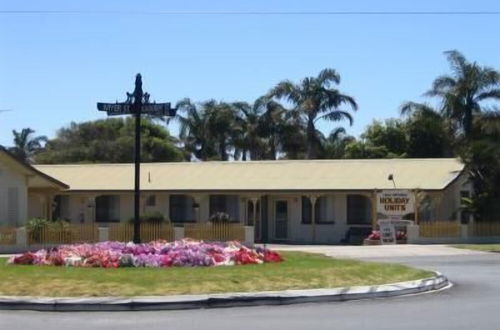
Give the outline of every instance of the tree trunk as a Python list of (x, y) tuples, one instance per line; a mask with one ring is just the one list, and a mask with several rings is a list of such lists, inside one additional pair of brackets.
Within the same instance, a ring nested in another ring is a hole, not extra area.
[(472, 130), (473, 120), (472, 109), (466, 107), (463, 119), (463, 125), (464, 133), (466, 138), (470, 137)]
[(316, 147), (315, 142), (315, 128), (313, 118), (309, 117), (308, 119), (307, 126), (307, 159), (316, 159), (317, 157)]
[(271, 135), (270, 146), (270, 156), (271, 160), (276, 160), (276, 152), (277, 154), (276, 147), (276, 141), (277, 139), (275, 135), (273, 135), (272, 137)]
[(226, 142), (225, 137), (223, 137), (220, 139), (219, 148), (219, 152), (221, 160), (226, 161), (228, 160), (227, 152), (226, 147)]

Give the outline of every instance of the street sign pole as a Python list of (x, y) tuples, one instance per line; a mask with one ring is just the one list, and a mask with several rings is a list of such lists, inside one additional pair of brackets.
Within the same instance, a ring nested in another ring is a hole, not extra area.
[(99, 111), (106, 111), (109, 116), (125, 115), (130, 114), (134, 116), (135, 120), (135, 136), (134, 159), (134, 222), (133, 243), (141, 243), (140, 229), (141, 225), (140, 220), (140, 202), (141, 198), (140, 189), (141, 148), (141, 115), (145, 114), (162, 117), (174, 117), (177, 109), (171, 108), (170, 103), (149, 103), (149, 94), (143, 92), (141, 74), (136, 74), (135, 87), (133, 94), (127, 93), (127, 101), (123, 103), (97, 103), (97, 107)]
[(143, 94), (141, 76), (139, 73), (136, 77), (134, 95), (134, 105), (133, 107), (135, 119), (135, 137), (134, 160), (135, 164), (134, 191), (134, 226), (133, 243), (141, 243), (140, 232), (140, 177), (141, 155), (141, 133), (140, 129), (141, 121), (142, 104)]

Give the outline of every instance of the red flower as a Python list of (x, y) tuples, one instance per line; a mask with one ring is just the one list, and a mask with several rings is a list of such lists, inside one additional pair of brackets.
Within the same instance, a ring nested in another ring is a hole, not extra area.
[(264, 256), (264, 261), (267, 262), (271, 263), (274, 262), (279, 262), (283, 261), (283, 260), (282, 256), (278, 253), (273, 251), (266, 250)]
[(13, 261), (14, 264), (27, 265), (32, 265), (34, 261), (34, 257), (33, 253), (29, 252), (27, 252), (23, 254), (14, 258)]

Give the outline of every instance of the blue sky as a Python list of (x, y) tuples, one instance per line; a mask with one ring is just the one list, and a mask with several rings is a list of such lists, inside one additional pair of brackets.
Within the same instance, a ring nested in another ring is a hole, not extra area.
[[(55, 130), (70, 123), (106, 117), (96, 110), (95, 102), (124, 100), (125, 92), (133, 89), (134, 75), (139, 71), (143, 76), (145, 89), (158, 101), (176, 101), (184, 97), (199, 101), (213, 98), (227, 101), (242, 100), (251, 102), (279, 81), (287, 78), (296, 81), (306, 76), (315, 75), (323, 68), (333, 67), (342, 75), (340, 90), (357, 98), (360, 108), (348, 132), (357, 136), (372, 120), (398, 116), (398, 107), (405, 100), (423, 101), (421, 94), (427, 90), (434, 77), (449, 70), (442, 51), (453, 49), (462, 51), (469, 59), (500, 68), (499, 16), (420, 16), (246, 15), (197, 15), (115, 14), (94, 13), (80, 14), (0, 14), (0, 109), (13, 109), (9, 112), (0, 112), (0, 144), (11, 145), (11, 130), (30, 126), (40, 134), (54, 136)], [(259, 0), (249, 1), (65, 1), (0, 1), (0, 11), (21, 10), (145, 11), (149, 13), (171, 11), (444, 11), (500, 11), (500, 1), (425, 0), (417, 1), (374, 0), (328, 1)], [(338, 123), (322, 123), (319, 127), (327, 134)], [(177, 127), (171, 125), (174, 134)]]

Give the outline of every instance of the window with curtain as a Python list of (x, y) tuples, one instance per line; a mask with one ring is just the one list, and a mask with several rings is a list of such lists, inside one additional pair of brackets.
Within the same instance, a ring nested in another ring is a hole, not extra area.
[[(320, 224), (331, 224), (335, 222), (331, 221), (333, 220), (328, 218), (328, 200), (326, 196), (321, 196), (316, 200), (315, 207), (315, 223)], [(310, 199), (306, 196), (302, 196), (302, 224), (312, 224), (312, 205)]]
[(193, 222), (196, 220), (195, 217), (194, 207), (193, 206), (194, 202), (192, 197), (187, 195), (169, 195), (169, 209), (170, 221), (178, 223), (189, 222)]
[(361, 195), (347, 195), (347, 224), (371, 224), (372, 220), (371, 218), (372, 208), (370, 199), (368, 197)]
[(105, 195), (103, 196), (99, 196), (95, 198), (96, 217), (95, 222), (120, 222), (120, 196), (116, 195)]
[(239, 217), (240, 217), (239, 213), (240, 209), (239, 196), (235, 195), (210, 195), (209, 206), (209, 212), (210, 216), (216, 213), (220, 212), (227, 213), (232, 221), (239, 221)]

